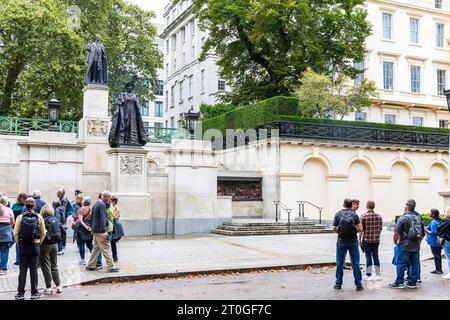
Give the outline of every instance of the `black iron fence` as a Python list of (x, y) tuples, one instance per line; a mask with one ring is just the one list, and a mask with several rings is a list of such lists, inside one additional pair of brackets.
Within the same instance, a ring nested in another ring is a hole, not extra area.
[(255, 130), (244, 133), (239, 133), (220, 141), (215, 140), (214, 145), (216, 149), (220, 148), (227, 148), (241, 146), (261, 138), (270, 138), (275, 131), (280, 138), (291, 138), (336, 141), (341, 141), (379, 145), (394, 145), (430, 148), (434, 149), (447, 150), (449, 147), (449, 134), (430, 131), (403, 130), (386, 128), (370, 127), (320, 123), (308, 122), (300, 122), (278, 121), (268, 123), (258, 126)]

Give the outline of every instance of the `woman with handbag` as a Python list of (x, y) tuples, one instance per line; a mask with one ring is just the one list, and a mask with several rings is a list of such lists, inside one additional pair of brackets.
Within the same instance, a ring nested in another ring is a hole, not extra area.
[[(91, 201), (90, 197), (85, 196), (83, 200), (83, 205), (77, 212), (78, 220), (77, 218), (76, 227), (77, 238), (79, 243), (80, 264), (85, 265), (86, 263), (85, 258), (86, 246), (89, 250), (91, 253), (93, 249), (93, 238), (90, 227), (91, 223), (91, 213), (92, 215)], [(101, 266), (101, 256), (100, 254), (97, 261), (97, 265), (100, 264)]]
[(109, 228), (110, 235), (111, 249), (113, 257), (114, 262), (118, 262), (117, 243), (124, 235), (122, 224), (120, 222), (120, 210), (118, 206), (118, 199), (115, 195), (112, 198), (112, 204), (108, 210)]
[(432, 274), (443, 274), (442, 267), (442, 255), (441, 257), (442, 249), (442, 244), (438, 242), (437, 230), (441, 222), (439, 210), (435, 209), (431, 209), (429, 214), (432, 219), (431, 223), (424, 229), (427, 234), (427, 238), (426, 239), (431, 249), (432, 254), (434, 258), (435, 270), (431, 271)]
[(9, 254), (9, 248), (14, 244), (13, 235), (13, 231), (12, 227), (15, 222), (13, 211), (7, 206), (9, 202), (8, 197), (4, 195), (0, 197), (0, 275), (4, 275), (7, 273), (7, 269)]

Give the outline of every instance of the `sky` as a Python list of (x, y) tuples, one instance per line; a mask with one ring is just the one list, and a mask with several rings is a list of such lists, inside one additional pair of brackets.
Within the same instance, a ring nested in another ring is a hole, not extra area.
[(164, 8), (169, 2), (169, 0), (126, 0), (128, 1), (135, 4), (139, 5), (141, 8), (154, 11), (157, 15), (157, 17), (155, 20), (155, 22), (163, 24), (162, 23), (164, 22), (163, 17), (164, 12)]

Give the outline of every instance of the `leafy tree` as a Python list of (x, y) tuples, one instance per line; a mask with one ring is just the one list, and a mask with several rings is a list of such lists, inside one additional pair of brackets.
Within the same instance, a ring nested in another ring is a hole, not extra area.
[(362, 79), (359, 85), (350, 85), (348, 77), (343, 76), (337, 77), (334, 82), (330, 76), (316, 73), (311, 69), (307, 69), (300, 80), (301, 84), (295, 92), (295, 96), (299, 99), (299, 114), (308, 118), (324, 118), (333, 113), (342, 118), (350, 113), (361, 111), (363, 108), (371, 106), (372, 102), (371, 98), (377, 96), (375, 82), (366, 79)]
[[(0, 45), (0, 82), (0, 115), (28, 117), (46, 117), (46, 101), (53, 90), (62, 103), (62, 118), (79, 119), (82, 114), (82, 91), (87, 64), (85, 47), (95, 40), (95, 35), (99, 33), (108, 53), (108, 66), (110, 94), (110, 106), (113, 110), (117, 95), (124, 90), (124, 84), (136, 73), (143, 81), (139, 81), (136, 91), (142, 98), (151, 99), (156, 86), (157, 70), (162, 64), (162, 58), (154, 43), (157, 30), (150, 20), (155, 16), (153, 12), (147, 12), (122, 0), (41, 0), (37, 1), (21, 0), (0, 0)], [(81, 24), (77, 26), (69, 23), (67, 10), (70, 5), (77, 5), (81, 10)]]
[(290, 96), (298, 85), (299, 76), (309, 67), (321, 74), (330, 68), (339, 73), (354, 77), (358, 72), (353, 66), (352, 61), (361, 61), (365, 54), (364, 41), (371, 33), (369, 24), (366, 20), (367, 12), (362, 6), (364, 0), (193, 0), (193, 10), (199, 20), (200, 27), (210, 33), (203, 47), (203, 59), (211, 50), (219, 56), (218, 64), (221, 70), (220, 74), (233, 88), (232, 92), (220, 94), (223, 101), (241, 105), (279, 95)]
[(227, 104), (225, 104), (221, 103), (212, 105), (204, 104), (204, 103), (200, 106), (200, 110), (203, 120), (205, 120), (219, 116), (227, 112), (235, 110), (239, 107)]

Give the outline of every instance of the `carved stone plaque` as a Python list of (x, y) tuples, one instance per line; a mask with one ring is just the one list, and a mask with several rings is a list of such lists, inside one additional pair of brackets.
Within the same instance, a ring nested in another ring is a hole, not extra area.
[(217, 195), (225, 195), (232, 196), (232, 201), (262, 201), (262, 182), (233, 181), (218, 181), (217, 190)]
[(120, 172), (121, 174), (132, 175), (142, 175), (143, 173), (143, 157), (127, 156), (120, 156)]
[(88, 120), (87, 130), (87, 134), (90, 136), (107, 136), (108, 132), (108, 123), (107, 121), (93, 120)]

